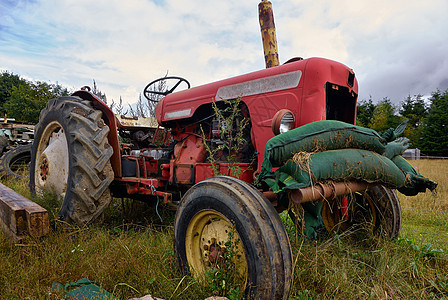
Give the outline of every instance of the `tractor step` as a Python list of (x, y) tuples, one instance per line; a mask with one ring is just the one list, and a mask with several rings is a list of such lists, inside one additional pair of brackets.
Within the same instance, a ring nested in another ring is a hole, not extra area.
[(49, 219), (47, 210), (2, 184), (0, 182), (0, 225), (2, 229), (8, 237), (15, 241), (21, 240), (27, 236), (40, 237), (47, 235), (49, 232)]

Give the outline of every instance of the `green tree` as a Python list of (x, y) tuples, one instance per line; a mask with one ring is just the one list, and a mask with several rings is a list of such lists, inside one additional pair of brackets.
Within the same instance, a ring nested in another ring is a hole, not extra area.
[(420, 138), (422, 133), (423, 127), (423, 121), (427, 114), (428, 110), (422, 97), (420, 94), (413, 97), (409, 96), (401, 103), (401, 107), (399, 111), (400, 115), (409, 120), (408, 125), (404, 132), (404, 136), (408, 137), (411, 143), (414, 147), (418, 147), (420, 142)]
[(433, 93), (430, 99), (431, 103), (428, 114), (424, 121), (420, 144), (419, 145), (423, 151), (439, 155), (448, 155), (448, 89), (444, 92), (438, 91)]
[(369, 98), (369, 100), (362, 100), (357, 103), (357, 108), (356, 125), (364, 127), (368, 127), (371, 122), (372, 117), (376, 106), (372, 103), (372, 98)]
[(0, 75), (0, 116), (4, 117), (3, 116), (5, 113), (4, 105), (10, 98), (13, 87), (17, 87), (21, 84), (25, 84), (26, 80), (20, 78), (20, 76), (12, 73), (10, 73), (7, 71), (2, 71)]
[(68, 90), (57, 84), (50, 84), (43, 82), (38, 82), (34, 83), (26, 81), (16, 86), (13, 87), (9, 99), (5, 102), (4, 107), (8, 115), (16, 119), (17, 121), (25, 123), (38, 123), (40, 111), (46, 106), (46, 104), (50, 99), (69, 94)]
[(395, 114), (396, 108), (391, 102), (391, 99), (385, 98), (377, 104), (373, 112), (372, 118), (369, 127), (379, 132), (383, 132), (390, 128), (394, 128), (398, 126), (403, 120), (403, 118)]

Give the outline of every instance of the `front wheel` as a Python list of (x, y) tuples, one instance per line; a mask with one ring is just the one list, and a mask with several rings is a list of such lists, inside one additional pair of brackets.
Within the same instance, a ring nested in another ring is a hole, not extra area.
[(109, 129), (102, 119), (102, 112), (93, 108), (92, 104), (77, 97), (63, 97), (49, 100), (46, 108), (41, 112), (39, 122), (35, 130), (35, 138), (33, 142), (30, 169), (30, 190), (39, 194), (46, 192), (55, 193), (61, 200), (62, 204), (60, 215), (63, 220), (80, 225), (84, 225), (91, 222), (100, 215), (112, 199), (108, 188), (114, 177), (110, 161), (113, 151), (107, 140)]
[(322, 216), (324, 225), (328, 232), (343, 232), (350, 229), (355, 229), (360, 227), (366, 229), (371, 233), (378, 236), (383, 236), (392, 239), (397, 239), (401, 225), (401, 209), (399, 200), (394, 191), (383, 186), (376, 186), (361, 193), (355, 193), (345, 196), (341, 196), (329, 201), (324, 200), (322, 211)]
[(278, 214), (266, 198), (257, 190), (250, 185), (240, 180), (229, 177), (220, 176), (207, 179), (195, 185), (185, 194), (177, 211), (174, 226), (175, 248), (179, 266), (184, 273), (188, 273), (200, 279), (205, 277), (209, 270), (226, 268), (225, 272), (234, 271), (234, 280), (243, 286), (247, 297), (259, 299), (287, 299), (290, 289), (292, 273), (292, 255), (288, 237)]

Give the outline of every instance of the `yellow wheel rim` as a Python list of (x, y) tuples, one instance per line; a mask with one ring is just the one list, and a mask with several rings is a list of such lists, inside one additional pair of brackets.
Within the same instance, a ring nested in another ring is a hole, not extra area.
[(196, 214), (192, 219), (186, 231), (186, 255), (191, 271), (195, 277), (200, 278), (204, 276), (207, 270), (214, 268), (224, 268), (230, 262), (234, 268), (237, 278), (241, 279), (246, 283), (248, 271), (247, 261), (241, 240), (233, 225), (226, 217), (214, 210), (204, 210)]

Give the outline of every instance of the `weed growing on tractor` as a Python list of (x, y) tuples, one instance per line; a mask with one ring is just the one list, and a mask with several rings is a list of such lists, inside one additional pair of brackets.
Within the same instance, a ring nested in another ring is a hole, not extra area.
[[(204, 141), (209, 141), (205, 146), (208, 156), (208, 160), (212, 167), (215, 176), (222, 175), (231, 175), (239, 178), (243, 171), (240, 166), (241, 159), (247, 151), (247, 140), (243, 137), (246, 136), (250, 125), (250, 121), (248, 117), (244, 116), (243, 104), (240, 98), (229, 100), (225, 99), (219, 102), (212, 102), (212, 107), (216, 118), (212, 126), (210, 133), (206, 134), (202, 125), (200, 127), (202, 135)], [(228, 170), (223, 174), (219, 164), (223, 162), (228, 163)], [(249, 159), (251, 165), (255, 160), (255, 156)], [(213, 138), (208, 138), (209, 135)]]
[(242, 274), (237, 273), (236, 258), (238, 254), (238, 245), (240, 241), (235, 234), (235, 229), (228, 232), (228, 239), (224, 244), (226, 249), (222, 255), (210, 269), (206, 271), (205, 276), (206, 282), (208, 283), (208, 287), (213, 295), (225, 296), (232, 300), (241, 298), (243, 290), (244, 284), (241, 277)]

